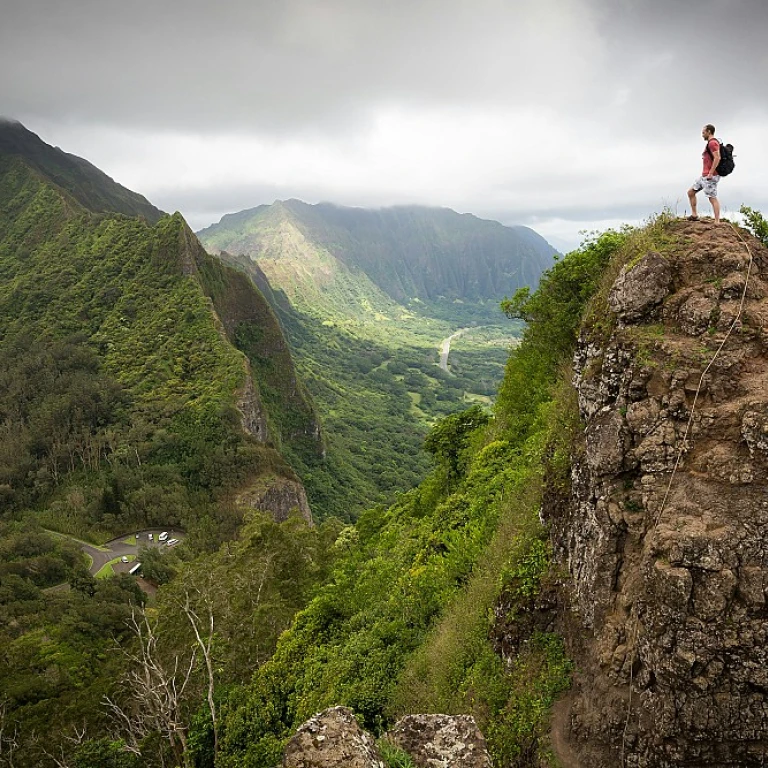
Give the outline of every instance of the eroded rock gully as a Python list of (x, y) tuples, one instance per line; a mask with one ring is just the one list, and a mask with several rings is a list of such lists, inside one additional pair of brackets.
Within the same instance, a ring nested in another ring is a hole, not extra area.
[(702, 374), (739, 312), (750, 256), (734, 228), (726, 224), (676, 222), (670, 226), (676, 243), (662, 254), (649, 254), (621, 273), (608, 298), (616, 322), (609, 335), (584, 328), (575, 359), (575, 384), (585, 429), (581, 457), (573, 463), (570, 497), (548, 497), (543, 512), (550, 525), (556, 554), (571, 574), (570, 610), (563, 617), (564, 631), (577, 668), (571, 695), (557, 706), (553, 742), (568, 768), (614, 766), (768, 766), (768, 463), (768, 250), (742, 232), (753, 258), (741, 319), (702, 381)]

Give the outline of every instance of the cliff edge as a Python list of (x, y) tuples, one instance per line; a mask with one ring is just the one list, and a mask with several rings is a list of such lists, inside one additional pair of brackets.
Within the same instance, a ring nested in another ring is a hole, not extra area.
[(675, 222), (667, 225), (665, 246), (626, 264), (600, 300), (607, 313), (594, 310), (582, 328), (575, 358), (575, 384), (584, 430), (572, 464), (570, 491), (548, 493), (541, 513), (550, 525), (555, 555), (570, 574), (569, 609), (563, 612), (563, 631), (577, 667), (571, 692), (556, 708), (552, 740), (564, 766), (763, 766), (768, 750), (768, 611), (768, 273), (768, 250), (743, 230), (727, 224)]

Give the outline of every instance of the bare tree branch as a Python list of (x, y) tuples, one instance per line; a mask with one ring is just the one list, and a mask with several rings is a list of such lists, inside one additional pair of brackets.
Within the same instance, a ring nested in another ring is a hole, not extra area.
[(4, 764), (10, 768), (14, 768), (14, 761), (15, 755), (20, 747), (20, 740), (18, 723), (14, 721), (11, 725), (9, 714), (9, 700), (5, 695), (0, 703), (0, 764)]
[(218, 754), (218, 728), (217, 715), (214, 697), (215, 682), (212, 655), (212, 647), (214, 635), (214, 620), (213, 605), (209, 597), (205, 600), (209, 621), (208, 636), (204, 642), (201, 632), (202, 621), (191, 607), (189, 593), (185, 591), (185, 601), (182, 608), (187, 617), (192, 628), (206, 665), (208, 686), (207, 699), (212, 723), (214, 739), (214, 756)]
[(122, 649), (128, 661), (128, 669), (122, 679), (123, 689), (128, 692), (124, 702), (105, 695), (103, 702), (124, 735), (127, 748), (135, 754), (141, 755), (141, 743), (150, 733), (158, 733), (168, 740), (179, 763), (188, 762), (187, 745), (188, 724), (183, 713), (183, 697), (195, 667), (196, 650), (192, 651), (188, 663), (182, 664), (178, 654), (174, 655), (172, 667), (168, 666), (159, 652), (156, 628), (143, 611), (138, 615), (134, 606), (128, 624), (137, 642), (136, 651)]

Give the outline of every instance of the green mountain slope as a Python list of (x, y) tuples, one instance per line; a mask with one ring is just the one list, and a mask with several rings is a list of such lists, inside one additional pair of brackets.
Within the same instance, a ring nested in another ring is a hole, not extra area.
[(460, 215), (451, 210), (406, 206), (375, 210), (339, 207), (329, 204), (309, 205), (297, 200), (289, 200), (223, 217), (221, 222), (199, 232), (200, 239), (214, 251), (224, 250), (235, 254), (244, 253), (257, 260), (275, 285), (285, 287), (288, 274), (300, 283), (310, 276), (321, 288), (344, 268), (363, 283), (366, 277), (395, 302), (404, 303), (417, 299), (428, 302), (440, 299), (471, 301), (497, 301), (524, 285), (535, 286), (542, 271), (550, 266), (555, 252), (540, 236), (525, 227), (508, 227), (467, 214)]
[(583, 313), (611, 265), (632, 259), (641, 247), (654, 247), (653, 232), (608, 232), (567, 256), (544, 274), (536, 293), (520, 292), (506, 306), (510, 315), (524, 315), (529, 322), (520, 345), (511, 353), (493, 414), (474, 408), (447, 417), (431, 430), (425, 444), (434, 458), (434, 469), (426, 480), (387, 509), (367, 510), (345, 537), (348, 546), (335, 564), (333, 575), (281, 637), (274, 654), (243, 687), (233, 689), (219, 734), (221, 750), (216, 766), (266, 768), (279, 762), (285, 741), (309, 716), (330, 706), (348, 705), (371, 731), (380, 734), (403, 715), (422, 711), (473, 715), (486, 736), (495, 765), (522, 768), (549, 764), (546, 728), (551, 703), (569, 683), (571, 668), (555, 619), (559, 575), (539, 512), (543, 498), (569, 487), (571, 450), (582, 427), (567, 365), (573, 353)]
[(277, 320), (259, 291), (242, 275), (207, 255), (180, 215), (166, 216), (153, 225), (143, 218), (90, 211), (38, 169), (37, 154), (30, 161), (15, 152), (0, 155), (0, 422), (4, 436), (0, 450), (0, 489), (6, 510), (33, 509), (52, 526), (77, 533), (118, 532), (130, 526), (182, 524), (214, 540), (237, 512), (225, 499), (273, 474), (296, 481), (292, 470), (276, 448), (289, 444), (300, 455), (320, 454), (322, 448), (313, 407), (295, 372)]
[(74, 197), (81, 205), (95, 212), (117, 212), (132, 216), (140, 216), (155, 224), (164, 214), (142, 196), (122, 186), (84, 159), (50, 146), (18, 122), (0, 118), (0, 155), (16, 156), (24, 159), (25, 163)]

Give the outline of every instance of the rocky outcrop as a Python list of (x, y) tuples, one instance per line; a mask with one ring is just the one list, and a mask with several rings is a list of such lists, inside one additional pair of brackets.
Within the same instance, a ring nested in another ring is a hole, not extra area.
[(343, 707), (334, 707), (318, 714), (302, 725), (288, 743), (284, 755), (283, 768), (385, 768), (372, 736), (360, 728), (351, 710)]
[(304, 487), (298, 480), (293, 480), (283, 477), (272, 477), (266, 479), (262, 478), (257, 485), (244, 491), (237, 497), (238, 506), (248, 507), (270, 513), (276, 522), (284, 522), (295, 510), (312, 526), (313, 518)]
[(485, 739), (472, 716), (454, 716), (439, 714), (419, 714), (407, 716), (398, 721), (386, 735), (387, 740), (407, 753), (418, 768), (493, 768)]
[(608, 302), (611, 309), (622, 322), (632, 322), (642, 319), (668, 295), (671, 273), (669, 262), (658, 253), (650, 252), (640, 259), (637, 264), (627, 265), (623, 267), (610, 292)]
[(267, 417), (260, 397), (256, 389), (252, 374), (250, 365), (245, 361), (246, 378), (245, 383), (237, 398), (237, 407), (241, 417), (241, 424), (244, 431), (261, 443), (266, 443), (269, 437)]
[(573, 465), (570, 497), (550, 496), (544, 506), (555, 551), (570, 573), (572, 611), (564, 614), (565, 632), (578, 669), (561, 723), (566, 736), (561, 757), (569, 767), (758, 766), (768, 761), (768, 330), (768, 250), (743, 232), (749, 251), (731, 226), (680, 222), (671, 226), (675, 243), (664, 255), (650, 254), (620, 274), (608, 297), (615, 321), (610, 333), (584, 328), (575, 361), (575, 384), (585, 429), (582, 456)]
[[(436, 714), (419, 714), (404, 717), (384, 736), (385, 740), (408, 754), (418, 768), (493, 768), (483, 735), (478, 728), (473, 717)], [(373, 737), (361, 729), (350, 709), (339, 706), (320, 712), (302, 725), (286, 747), (283, 762), (284, 768), (386, 768)]]

